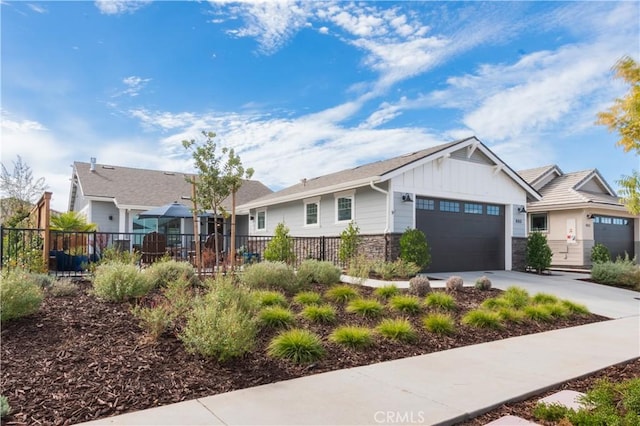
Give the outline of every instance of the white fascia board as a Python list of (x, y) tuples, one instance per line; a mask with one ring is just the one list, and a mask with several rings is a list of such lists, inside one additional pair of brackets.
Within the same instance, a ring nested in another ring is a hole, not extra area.
[[(270, 199), (263, 202), (251, 202), (238, 206), (236, 211), (240, 210), (244, 211), (256, 208), (300, 200), (346, 190), (353, 189), (369, 184), (371, 182), (377, 183), (383, 180), (380, 176), (372, 176), (366, 178), (334, 185), (296, 193)], [(384, 180), (387, 180), (386, 176)]]
[[(549, 205), (531, 206), (527, 205), (527, 213), (548, 212), (579, 209), (587, 209), (589, 208), (610, 210), (618, 212), (624, 212), (628, 213), (627, 209), (623, 205), (613, 204), (596, 203), (587, 202), (583, 203), (574, 203), (558, 205)], [(629, 217), (637, 217), (632, 215), (629, 212)]]

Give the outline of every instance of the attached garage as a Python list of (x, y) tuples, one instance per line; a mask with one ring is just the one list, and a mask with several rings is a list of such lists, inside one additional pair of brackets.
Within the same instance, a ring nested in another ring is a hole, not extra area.
[(594, 242), (605, 245), (609, 250), (612, 259), (616, 259), (619, 256), (624, 257), (626, 252), (632, 259), (634, 256), (634, 220), (627, 218), (608, 216), (594, 216)]
[(456, 200), (440, 199), (424, 197), (417, 197), (416, 204), (416, 227), (425, 233), (430, 249), (432, 262), (427, 272), (477, 271), (505, 269), (505, 206), (496, 204), (488, 204)]

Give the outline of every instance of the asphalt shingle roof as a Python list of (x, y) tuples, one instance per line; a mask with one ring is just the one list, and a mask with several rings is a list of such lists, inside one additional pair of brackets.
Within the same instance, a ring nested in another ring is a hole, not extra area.
[[(87, 197), (101, 197), (112, 198), (118, 205), (131, 206), (139, 206), (147, 208), (156, 207), (176, 201), (181, 202), (182, 197), (191, 197), (191, 184), (185, 179), (193, 175), (183, 173), (143, 169), (97, 164), (93, 173), (90, 169), (90, 163), (80, 162), (74, 162), (74, 170), (77, 175), (83, 195)], [(257, 180), (245, 180), (236, 196), (236, 205), (243, 204), (272, 192), (273, 191)], [(223, 203), (225, 209), (231, 209), (231, 200), (229, 196)]]

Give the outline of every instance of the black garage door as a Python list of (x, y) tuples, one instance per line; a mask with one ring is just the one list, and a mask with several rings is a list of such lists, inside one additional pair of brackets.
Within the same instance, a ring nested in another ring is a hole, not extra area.
[(619, 256), (624, 257), (626, 252), (630, 258), (634, 258), (634, 224), (632, 219), (606, 216), (594, 216), (594, 239), (595, 243), (600, 243), (606, 246), (609, 250), (611, 258), (615, 260)]
[(425, 233), (430, 249), (432, 262), (427, 272), (435, 272), (498, 270), (504, 270), (505, 245), (505, 215), (504, 206), (469, 202), (418, 197), (416, 201), (416, 227)]

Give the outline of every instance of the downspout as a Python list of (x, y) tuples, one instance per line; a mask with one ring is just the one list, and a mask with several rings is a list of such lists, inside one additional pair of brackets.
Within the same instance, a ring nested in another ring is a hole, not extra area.
[(384, 190), (374, 185), (373, 179), (371, 182), (370, 180), (370, 187), (374, 190), (379, 192), (385, 194), (386, 198), (386, 205), (385, 224), (385, 228), (384, 233), (385, 235), (389, 233), (389, 228), (390, 222), (389, 218), (390, 214), (390, 200), (389, 191)]

